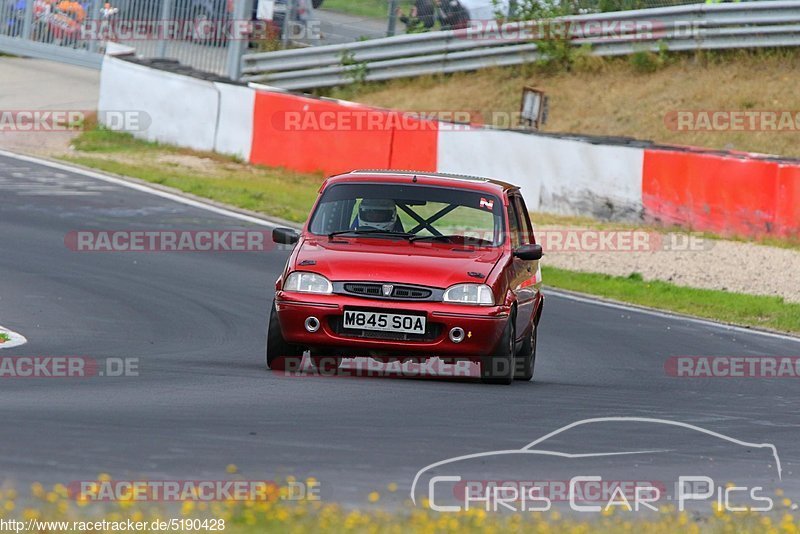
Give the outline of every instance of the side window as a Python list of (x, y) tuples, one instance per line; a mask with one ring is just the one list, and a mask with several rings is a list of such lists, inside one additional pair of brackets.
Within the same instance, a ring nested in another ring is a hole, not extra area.
[(508, 216), (509, 222), (510, 237), (512, 249), (515, 249), (520, 246), (520, 237), (519, 235), (520, 231), (517, 210), (517, 204), (513, 196), (509, 198)]
[(521, 242), (524, 244), (530, 244), (535, 243), (535, 240), (532, 226), (527, 209), (521, 196), (514, 196), (513, 199), (516, 205), (518, 214), (520, 220)]

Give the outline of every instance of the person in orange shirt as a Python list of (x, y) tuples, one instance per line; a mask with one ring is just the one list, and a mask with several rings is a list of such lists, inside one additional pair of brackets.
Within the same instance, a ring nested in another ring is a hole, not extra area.
[(68, 16), (80, 24), (86, 18), (85, 10), (79, 2), (72, 0), (62, 0), (56, 4), (56, 10)]

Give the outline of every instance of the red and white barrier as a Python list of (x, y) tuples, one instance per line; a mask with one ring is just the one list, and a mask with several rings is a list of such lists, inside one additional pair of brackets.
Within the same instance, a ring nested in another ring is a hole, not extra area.
[(723, 155), (698, 151), (654, 150), (646, 149), (642, 177), (643, 202), (646, 217), (653, 220), (716, 233), (749, 236), (773, 235), (783, 237), (797, 236), (800, 231), (800, 164), (771, 160), (751, 155)]
[(254, 124), (253, 115), (255, 91), (247, 87), (217, 82), (213, 84), (219, 95), (218, 121), (214, 129), (214, 150), (220, 153), (234, 155), (245, 161), (249, 161), (252, 145)]
[(111, 112), (145, 112), (150, 118), (148, 128), (132, 133), (143, 139), (182, 146), (204, 151), (212, 151), (215, 147), (216, 123), (219, 112), (219, 93), (213, 83), (132, 63), (110, 56), (105, 56), (101, 73), (98, 109), (101, 117)]
[(436, 171), (437, 123), (408, 116), (399, 116), (395, 112), (327, 99), (319, 99), (286, 93), (258, 90), (255, 94), (255, 104), (253, 114), (253, 135), (250, 162), (259, 164), (283, 167), (305, 172), (321, 171), (329, 175), (360, 168), (412, 168), (424, 171)]
[(770, 235), (789, 237), (800, 234), (800, 163), (748, 154), (730, 154), (693, 149), (623, 146), (588, 140), (448, 124), (402, 112), (373, 108), (354, 103), (292, 94), (283, 91), (207, 81), (154, 69), (109, 56), (105, 57), (101, 79), (100, 111), (144, 110), (151, 118), (150, 126), (133, 134), (148, 140), (236, 155), (250, 162), (305, 172), (319, 171), (328, 175), (360, 168), (396, 168), (487, 176), (519, 184), (531, 210), (637, 220), (642, 218), (714, 233), (754, 236)]
[(644, 149), (630, 147), (592, 144), (582, 141), (503, 130), (473, 128), (468, 130), (458, 129), (444, 129), (438, 137), (437, 171), (477, 175), (497, 178), (519, 185), (530, 210), (631, 219), (640, 217), (642, 206), (641, 173)]

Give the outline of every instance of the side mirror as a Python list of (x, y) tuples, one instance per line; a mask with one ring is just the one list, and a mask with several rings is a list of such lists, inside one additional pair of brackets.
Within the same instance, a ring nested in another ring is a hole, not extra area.
[(273, 242), (281, 244), (285, 244), (289, 245), (297, 243), (299, 239), (300, 235), (296, 230), (289, 228), (285, 228), (279, 227), (274, 229), (273, 228), (272, 237)]
[(543, 255), (543, 251), (540, 244), (527, 244), (519, 247), (513, 252), (514, 256), (526, 261), (532, 261), (541, 259)]

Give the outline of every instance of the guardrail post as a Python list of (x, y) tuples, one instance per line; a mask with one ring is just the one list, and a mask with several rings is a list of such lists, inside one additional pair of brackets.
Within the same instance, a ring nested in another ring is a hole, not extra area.
[(285, 48), (287, 47), (289, 40), (289, 32), (292, 24), (291, 18), (294, 11), (295, 4), (295, 0), (286, 0), (286, 12), (284, 16), (283, 26), (282, 31), (282, 47)]
[[(100, 5), (102, 0), (92, 0), (91, 5), (91, 19), (89, 23), (96, 29), (100, 28), (99, 17), (100, 19)], [(97, 52), (98, 46), (99, 32), (95, 31), (89, 32), (90, 38), (88, 45), (89, 52)]]
[(32, 35), (33, 19), (33, 0), (27, 0), (25, 6), (25, 11), (24, 18), (22, 35), (21, 36), (23, 39), (30, 40)]
[(163, 0), (160, 16), (160, 23), (156, 26), (160, 28), (159, 32), (160, 32), (159, 38), (156, 49), (156, 57), (162, 58), (166, 57), (167, 45), (167, 39), (171, 36), (164, 35), (163, 30), (168, 27), (167, 21), (170, 19), (170, 15), (172, 10), (173, 0)]
[(391, 37), (395, 35), (396, 31), (396, 13), (398, 6), (399, 0), (390, 0), (389, 5), (389, 16), (387, 32), (387, 36)]
[[(242, 57), (248, 48), (249, 40), (248, 36), (234, 35), (228, 42), (227, 67), (228, 78), (238, 81), (242, 73)], [(239, 0), (234, 4), (233, 21), (232, 27), (238, 29), (244, 21), (251, 21), (251, 17), (253, 8), (253, 0)]]

